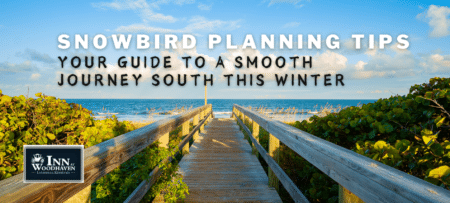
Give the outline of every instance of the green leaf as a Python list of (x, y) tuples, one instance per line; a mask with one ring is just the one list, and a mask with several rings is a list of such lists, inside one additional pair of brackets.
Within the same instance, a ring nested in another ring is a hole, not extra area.
[(450, 174), (450, 167), (449, 167), (445, 165), (443, 166), (441, 166), (430, 171), (428, 177), (437, 179), (441, 179), (441, 178), (446, 176)]
[(377, 150), (381, 150), (388, 146), (385, 141), (377, 141), (374, 146), (374, 149)]
[(50, 133), (49, 134), (48, 132), (47, 137), (52, 140), (56, 139), (55, 135)]
[(437, 127), (441, 127), (445, 119), (445, 117), (443, 117), (443, 118), (439, 120), (436, 124)]
[(395, 143), (395, 148), (402, 152), (408, 149), (408, 147), (410, 143), (408, 140), (402, 139), (404, 140), (399, 141), (401, 140), (397, 140), (396, 145)]
[(442, 146), (438, 143), (435, 143), (430, 146), (430, 150), (436, 155), (438, 156), (442, 156), (444, 154), (444, 150)]
[(10, 96), (4, 95), (0, 97), (2, 98), (1, 99), (0, 103), (4, 104), (3, 103), (11, 102), (12, 98)]
[(438, 135), (439, 134), (432, 134), (434, 133), (430, 130), (428, 129), (424, 129), (422, 131), (421, 130), (422, 138), (424, 142), (427, 146), (429, 146), (434, 143), (434, 140), (437, 139)]
[(434, 133), (430, 130), (428, 129), (423, 129), (421, 132), (422, 135), (430, 135)]
[(333, 123), (334, 124), (332, 121), (328, 121), (327, 123), (329, 127), (333, 127)]
[(360, 150), (364, 147), (360, 146), (363, 145), (361, 141), (358, 141), (356, 144), (357, 151), (358, 150)]

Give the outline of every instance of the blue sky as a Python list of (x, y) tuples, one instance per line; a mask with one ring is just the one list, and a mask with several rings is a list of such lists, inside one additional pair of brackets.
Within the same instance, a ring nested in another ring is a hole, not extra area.
[[(199, 1), (195, 0), (173, 1), (168, 0), (152, 1), (137, 0), (123, 1), (110, 0), (96, 1), (0, 1), (0, 88), (4, 94), (11, 95), (27, 94), (29, 87), (30, 95), (39, 92), (63, 98), (203, 98), (203, 86), (194, 86), (191, 80), (186, 86), (152, 87), (151, 75), (156, 74), (201, 73), (214, 74), (214, 85), (208, 88), (208, 98), (229, 98), (248, 99), (257, 98), (280, 99), (368, 99), (383, 98), (398, 94), (406, 94), (411, 85), (427, 82), (430, 77), (448, 77), (450, 70), (450, 6), (448, 1), (330, 1), (308, 0), (220, 1)], [(267, 78), (264, 86), (227, 86), (221, 75), (229, 73), (238, 74), (257, 74), (257, 70), (238, 70), (233, 67), (232, 58), (237, 55), (284, 57), (311, 55), (315, 64), (311, 70), (304, 71), (288, 67), (280, 71), (273, 67), (265, 73), (312, 74), (340, 73), (344, 75), (345, 86), (323, 87), (323, 77), (316, 88), (310, 79), (308, 86), (277, 87), (275, 82)], [(156, 49), (137, 50), (132, 42), (128, 50), (116, 50), (110, 40), (106, 49), (98, 50), (91, 46), (88, 50), (71, 48), (66, 50), (59, 49), (57, 39), (60, 34), (67, 34), (73, 38), (75, 34), (88, 34), (91, 39), (98, 33), (108, 37), (114, 34), (146, 34), (151, 37), (155, 34), (194, 34), (198, 45), (193, 50), (174, 50)], [(339, 50), (329, 50), (324, 47), (319, 50), (282, 50), (278, 49), (272, 50), (227, 50), (223, 43), (212, 51), (207, 48), (208, 34), (220, 34), (224, 42), (226, 33), (232, 35), (234, 44), (242, 43), (246, 34), (252, 34), (258, 42), (260, 34), (294, 34), (320, 34), (324, 36), (335, 34), (339, 36), (341, 46)], [(133, 85), (126, 87), (71, 86), (65, 85), (61, 87), (56, 84), (61, 74), (116, 73), (143, 73), (143, 79), (137, 87)], [(394, 38), (400, 34), (408, 34), (410, 46), (407, 50), (395, 49), (395, 41), (382, 50), (369, 50), (366, 46), (359, 50), (352, 49), (351, 34), (389, 34)], [(167, 54), (179, 59), (172, 62), (176, 67), (169, 70), (159, 68), (152, 70), (142, 68), (121, 70), (116, 67), (117, 59), (121, 56), (166, 56)], [(87, 56), (107, 56), (108, 71), (67, 68), (61, 69), (57, 56)], [(186, 55), (207, 57), (208, 67), (201, 69), (181, 67), (181, 57)], [(226, 61), (227, 69), (215, 69), (213, 65), (220, 55)]]

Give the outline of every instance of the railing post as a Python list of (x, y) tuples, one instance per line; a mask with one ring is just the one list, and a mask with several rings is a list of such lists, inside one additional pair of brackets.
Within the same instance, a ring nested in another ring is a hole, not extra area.
[[(182, 124), (182, 136), (185, 136), (189, 134), (189, 125), (190, 121), (188, 120)], [(182, 150), (183, 155), (184, 154), (188, 154), (189, 152), (189, 142), (185, 144)]]
[(209, 109), (209, 112), (211, 112), (210, 120), (212, 120), (214, 116), (212, 110), (212, 105)]
[(235, 108), (233, 106), (231, 118), (235, 119), (233, 118), (235, 118), (234, 111), (235, 113)]
[[(269, 154), (278, 164), (279, 162), (279, 152), (280, 142), (276, 137), (271, 134), (269, 136)], [(278, 192), (279, 190), (279, 180), (269, 167), (268, 173), (269, 177), (269, 185), (270, 187), (274, 187)]]
[(158, 141), (159, 141), (159, 147), (168, 148), (169, 146), (169, 132), (165, 134), (161, 137), (160, 137)]
[[(246, 125), (246, 121), (247, 117), (243, 114), (242, 113), (243, 120), (242, 120), (244, 125)], [(246, 137), (249, 135), (245, 135), (244, 138), (248, 140), (250, 138)]]
[[(197, 126), (199, 122), (199, 114), (198, 114), (194, 116), (193, 121), (193, 126)], [(199, 133), (200, 132), (196, 131), (193, 136), (193, 140), (194, 140), (198, 139), (199, 135)]]
[[(200, 114), (200, 120), (203, 120), (205, 116), (205, 112), (203, 109)], [(204, 130), (204, 124), (206, 123), (203, 123), (200, 128), (200, 131), (203, 132)]]
[[(161, 137), (160, 137), (158, 141), (159, 141), (159, 147), (168, 148), (169, 148), (169, 132), (165, 134)], [(153, 201), (154, 202), (164, 202), (164, 198), (162, 194), (160, 193), (158, 194), (157, 194)]]
[[(255, 139), (255, 140), (259, 142), (259, 124), (257, 123), (253, 120), (252, 123), (252, 135)], [(254, 151), (257, 158), (258, 156), (259, 158), (259, 154), (257, 150), (256, 149), (255, 145), (252, 142), (252, 151)]]
[[(208, 119), (209, 123), (211, 121), (213, 116), (212, 113), (211, 113), (209, 117), (209, 121)], [(212, 112), (212, 107), (213, 106), (209, 107), (209, 109), (208, 113)]]

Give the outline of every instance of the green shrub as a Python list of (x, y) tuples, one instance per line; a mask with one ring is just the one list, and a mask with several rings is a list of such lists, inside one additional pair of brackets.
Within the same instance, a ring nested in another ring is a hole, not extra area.
[(105, 202), (123, 202), (143, 180), (150, 178), (149, 173), (157, 166), (163, 167), (163, 172), (154, 185), (150, 189), (148, 193), (144, 197), (140, 202), (149, 202), (159, 194), (162, 193), (166, 202), (175, 202), (179, 199), (185, 199), (185, 194), (189, 194), (187, 185), (183, 182), (182, 183), (181, 175), (177, 174), (178, 166), (176, 161), (163, 164), (159, 163), (169, 156), (175, 156), (174, 150), (177, 146), (174, 144), (170, 144), (170, 150), (162, 147), (158, 147), (158, 143), (154, 143), (124, 163), (94, 183), (92, 189), (92, 202), (102, 203)]
[[(310, 124), (306, 121), (297, 122), (293, 125), (300, 129), (366, 156), (447, 189), (449, 189), (450, 177), (450, 160), (449, 127), (450, 115), (447, 110), (450, 109), (450, 78), (432, 78), (429, 83), (411, 86), (409, 94), (402, 96), (393, 96), (387, 99), (380, 99), (373, 103), (366, 104), (361, 107), (351, 107), (344, 109), (338, 113), (333, 113), (323, 117), (312, 116)], [(309, 177), (311, 183), (319, 181), (310, 172)], [(321, 202), (327, 199), (316, 196), (314, 200)], [(328, 185), (338, 185), (331, 178)], [(308, 189), (308, 196), (313, 197), (312, 191)], [(291, 153), (290, 156), (298, 156)], [(310, 163), (301, 163), (305, 165)]]
[[(323, 117), (313, 116), (307, 121), (297, 122), (291, 125), (297, 128), (368, 157), (430, 182), (446, 189), (450, 189), (450, 113), (450, 78), (431, 78), (429, 82), (419, 85), (415, 85), (410, 88), (409, 94), (401, 96), (397, 95), (358, 107), (348, 107), (336, 113), (331, 113)], [(338, 184), (297, 154), (282, 144), (280, 150), (280, 165), (311, 202), (336, 202), (338, 194)], [(260, 144), (267, 143), (267, 132), (260, 130)]]
[[(120, 122), (116, 118), (101, 120), (94, 120), (90, 111), (75, 103), (68, 103), (64, 100), (59, 99), (39, 93), (35, 95), (37, 99), (20, 96), (12, 97), (2, 94), (0, 89), (0, 180), (8, 178), (23, 171), (23, 145), (60, 145), (64, 144), (83, 145), (87, 148), (135, 129), (134, 125), (126, 121)], [(137, 186), (142, 181), (147, 178), (152, 169), (163, 159), (171, 154), (168, 149), (158, 147), (155, 143), (136, 155), (93, 184), (92, 195), (92, 202), (122, 202)], [(146, 197), (147, 201), (163, 191), (166, 200), (172, 202), (179, 198), (184, 198), (184, 194), (187, 193), (187, 185), (182, 182), (180, 176), (175, 173), (178, 167), (176, 162), (161, 165), (165, 171)], [(175, 139), (171, 142), (172, 150), (180, 139)]]

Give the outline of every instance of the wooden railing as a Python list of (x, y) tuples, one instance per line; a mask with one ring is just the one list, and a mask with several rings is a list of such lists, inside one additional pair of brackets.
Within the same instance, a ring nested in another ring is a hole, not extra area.
[[(85, 149), (84, 156), (84, 184), (70, 183), (23, 183), (23, 175), (19, 174), (7, 179), (0, 181), (0, 202), (64, 202), (86, 188), (90, 188), (90, 185), (153, 143), (159, 141), (161, 146), (168, 147), (169, 139), (169, 132), (175, 130), (178, 126), (182, 126), (182, 135), (186, 137), (178, 145), (179, 149), (185, 152), (189, 151), (189, 141), (198, 137), (199, 130), (203, 130), (204, 123), (212, 117), (212, 105), (206, 105), (190, 111), (164, 119), (130, 132)], [(161, 171), (157, 166), (150, 174), (150, 180), (144, 180), (128, 198), (125, 202), (139, 202), (161, 173)], [(195, 127), (189, 134), (189, 123), (192, 118)], [(167, 157), (164, 161), (170, 161), (172, 157)]]
[[(337, 182), (343, 187), (350, 191), (361, 199), (366, 202), (450, 202), (450, 192), (443, 188), (437, 186), (361, 155), (288, 125), (266, 117), (254, 111), (235, 104), (233, 107), (233, 116), (235, 116), (242, 127), (246, 131), (255, 147), (261, 156), (267, 163), (269, 167), (269, 184), (277, 188), (279, 180), (291, 196), (297, 202), (308, 202), (304, 195), (299, 191), (297, 187), (278, 164), (278, 148), (281, 142)], [(260, 127), (270, 133), (268, 152), (259, 144), (258, 136)], [(246, 118), (252, 121), (253, 134), (246, 126), (243, 122)]]

